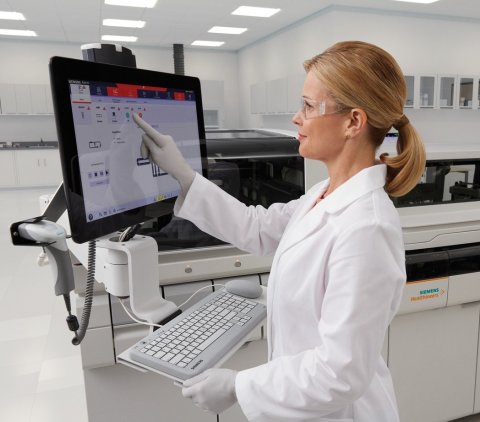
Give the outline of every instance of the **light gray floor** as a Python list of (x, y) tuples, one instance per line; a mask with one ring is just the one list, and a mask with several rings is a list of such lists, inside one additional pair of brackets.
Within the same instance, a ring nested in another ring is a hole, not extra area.
[(36, 247), (14, 247), (10, 242), (9, 227), (12, 222), (40, 215), (40, 194), (53, 193), (53, 189), (17, 190), (0, 190), (0, 196), (2, 228), (0, 238), (0, 249), (2, 266), (0, 276), (0, 421), (11, 422), (87, 422), (86, 406), (79, 349), (69, 343), (72, 336), (65, 324), (66, 312), (62, 299), (54, 295), (51, 268), (36, 266), (36, 259), (42, 249)]
[[(35, 247), (14, 247), (10, 242), (9, 227), (12, 222), (40, 215), (40, 195), (54, 193), (53, 189), (14, 190), (0, 190), (1, 218), (3, 225), (0, 236), (0, 248), (2, 267), (0, 273), (0, 421), (11, 422), (87, 422), (87, 416), (83, 380), (79, 350), (70, 343), (72, 335), (67, 329), (65, 321), (66, 315), (65, 307), (62, 299), (54, 295), (51, 271), (50, 267), (38, 267), (35, 260), (42, 249)], [(469, 417), (456, 420), (456, 422), (480, 422), (480, 414)]]

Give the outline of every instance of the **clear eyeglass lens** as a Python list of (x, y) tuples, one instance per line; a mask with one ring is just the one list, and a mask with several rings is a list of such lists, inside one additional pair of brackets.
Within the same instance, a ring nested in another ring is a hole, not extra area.
[(301, 110), (303, 115), (305, 119), (310, 119), (324, 115), (326, 111), (326, 101), (317, 101), (306, 99), (302, 97), (301, 100)]

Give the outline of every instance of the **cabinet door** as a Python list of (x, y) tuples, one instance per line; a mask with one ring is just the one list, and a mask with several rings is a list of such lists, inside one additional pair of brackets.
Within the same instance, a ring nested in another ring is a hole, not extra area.
[(43, 150), (33, 150), (29, 151), (16, 151), (16, 155), (18, 184), (23, 187), (36, 186), (58, 186), (62, 180), (59, 154), (58, 150), (51, 150), (47, 151)]
[(420, 94), (419, 102), (420, 108), (433, 108), (435, 99), (436, 76), (421, 75), (419, 78), (419, 96)]
[(47, 112), (46, 94), (45, 85), (29, 85), (32, 105), (32, 114), (46, 114)]
[(251, 114), (265, 114), (267, 111), (267, 103), (266, 82), (260, 82), (250, 86), (251, 101)]
[(46, 105), (47, 113), (49, 114), (53, 114), (54, 112), (53, 107), (52, 94), (50, 85), (45, 85), (44, 87), (45, 91), (46, 101)]
[(473, 108), (474, 104), (474, 87), (475, 77), (471, 76), (458, 76), (458, 94), (456, 97), (458, 104), (459, 109), (469, 109)]
[(397, 316), (391, 323), (389, 333), (389, 364), (395, 387), (401, 420), (411, 422), (434, 422), (452, 420), (471, 414), (473, 410), (480, 306), (475, 304), (472, 305), (461, 305)]
[(30, 89), (29, 85), (24, 84), (15, 85), (15, 93), (17, 108), (17, 114), (32, 114), (32, 105), (31, 98)]
[(301, 104), (301, 100), (305, 75), (303, 74), (295, 74), (297, 75), (292, 75), (288, 77), (288, 87), (287, 108), (288, 113), (296, 113), (299, 109)]
[(2, 114), (16, 114), (17, 110), (15, 91), (14, 85), (0, 84), (0, 96), (1, 108)]
[(0, 187), (13, 187), (16, 185), (15, 168), (15, 157), (13, 151), (0, 151)]
[(278, 113), (287, 113), (287, 97), (288, 93), (287, 86), (287, 79), (285, 78), (279, 79), (271, 80), (267, 82), (267, 112), (275, 114)]

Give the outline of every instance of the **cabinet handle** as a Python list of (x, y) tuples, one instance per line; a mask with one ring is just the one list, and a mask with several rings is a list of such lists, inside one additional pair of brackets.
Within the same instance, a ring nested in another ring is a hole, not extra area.
[(37, 166), (40, 167), (40, 159), (37, 159)]
[(43, 160), (45, 168), (47, 165), (47, 160), (45, 158)]

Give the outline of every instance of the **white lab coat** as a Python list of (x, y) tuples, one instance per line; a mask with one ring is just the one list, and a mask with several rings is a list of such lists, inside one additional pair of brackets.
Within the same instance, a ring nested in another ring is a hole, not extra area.
[(274, 204), (267, 209), (260, 207), (247, 207), (197, 174), (187, 196), (177, 199), (175, 214), (190, 220), (201, 229), (244, 250), (256, 254), (275, 254), (269, 279), (267, 328), (270, 362), (238, 373), (236, 380), (236, 393), (240, 406), (249, 421), (398, 422), (399, 418), (390, 373), (381, 355), (385, 333), (398, 308), (405, 280), (405, 264), (403, 240), (398, 213), (384, 190), (386, 165), (377, 165), (361, 171), (316, 205), (316, 200), (327, 188), (329, 180), (316, 184), (301, 198), (285, 204)]

